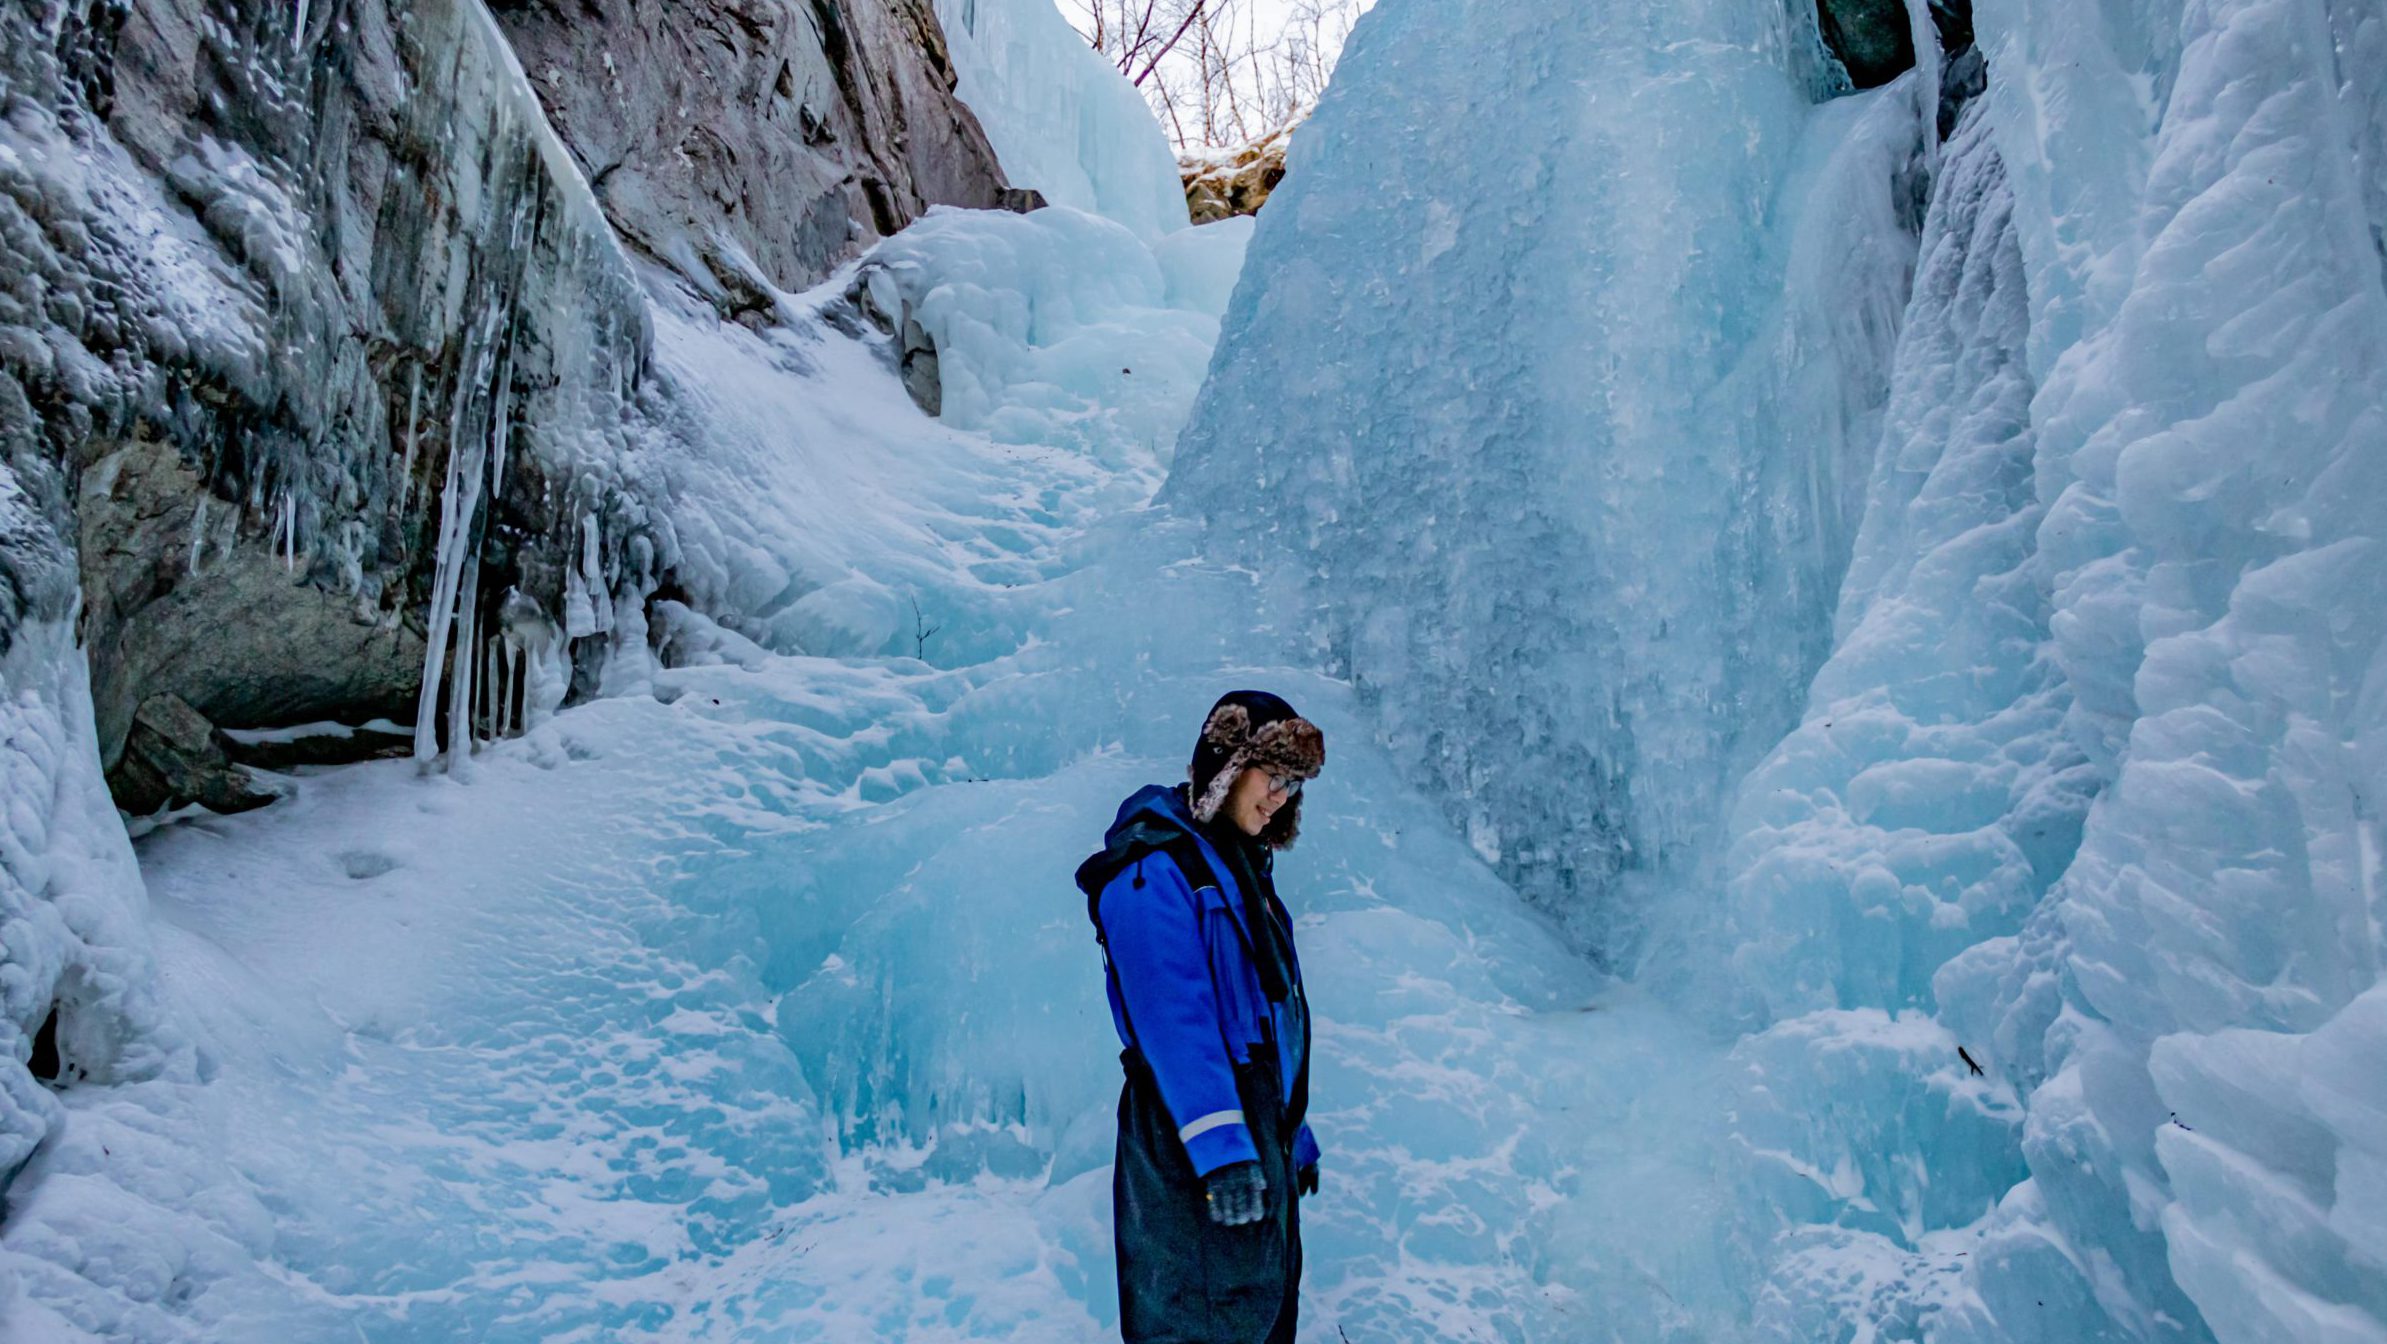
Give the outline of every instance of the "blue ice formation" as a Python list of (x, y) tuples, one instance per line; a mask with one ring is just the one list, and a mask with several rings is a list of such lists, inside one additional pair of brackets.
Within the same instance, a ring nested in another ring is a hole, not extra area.
[(1315, 610), (1319, 654), (1370, 696), (1395, 757), (1438, 789), (1485, 858), (1609, 949), (1628, 945), (1659, 882), (1710, 843), (1728, 783), (1795, 720), (1806, 681), (1829, 648), (1829, 614), (1853, 541), (1914, 248), (1911, 195), (1924, 165), (1917, 87), (1816, 106), (1795, 69), (1801, 48), (1775, 5), (1706, 0), (1662, 6), (1386, 4), (1359, 28), (1334, 86), (1293, 147), (1294, 171), (1260, 221), (1251, 264), (1165, 498), (1230, 533), (1297, 558), (1299, 604)]
[(2387, 619), (2370, 596), (2387, 576), (2387, 176), (2387, 17), (2361, 3), (1979, 3), (1988, 90), (1938, 144), (1932, 65), (1876, 93), (1805, 108), (1793, 41), (1765, 5), (1483, 9), (1388, 2), (1363, 29), (1261, 227), (1167, 497), (1212, 519), (1216, 541), (1313, 603), (1316, 646), (1372, 702), (1383, 738), (1499, 865), (1595, 950), (1739, 1037), (1729, 1168), (1756, 1263), (1750, 1318), (1763, 1339), (2387, 1339), (2387, 1232), (2370, 1211), (2383, 1173), (2380, 792), (2387, 763)]

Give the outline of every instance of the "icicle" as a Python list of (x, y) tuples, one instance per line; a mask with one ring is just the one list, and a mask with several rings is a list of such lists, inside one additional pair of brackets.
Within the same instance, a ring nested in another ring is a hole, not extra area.
[(482, 721), (485, 741), (494, 742), (502, 736), (498, 716), (497, 702), (499, 641), (495, 636), (482, 640), (483, 664), (481, 694), (483, 709)]
[(512, 407), (510, 401), (513, 353), (510, 342), (494, 392), (493, 419), (489, 466), (490, 476), (489, 497), (494, 501), (502, 499), (506, 460), (510, 442), (511, 414)]
[(447, 486), (442, 495), (440, 536), (437, 545), (430, 623), (426, 639), (426, 662), (419, 695), (414, 754), (419, 764), (427, 770), (439, 749), (436, 727), (437, 707), (448, 634), (454, 611), (458, 561), (454, 553), (461, 546), (459, 521), (462, 488), (451, 450)]
[(610, 598), (610, 587), (603, 573), (598, 519), (593, 512), (583, 517), (583, 548), (580, 576), (591, 605), (592, 633), (605, 633), (613, 629), (614, 621)]
[(474, 745), (471, 714), (475, 681), (474, 650), (477, 634), (479, 564), (474, 556), (458, 588), (453, 669), (450, 678), (449, 712), (449, 740), (445, 766), (450, 776), (461, 781), (469, 777)]
[(464, 569), (464, 552), (479, 505), (479, 491), (483, 476), (479, 459), (465, 445), (465, 413), (472, 381), (469, 368), (460, 371), (450, 423), (447, 481), (441, 497), (441, 523), (436, 553), (429, 628), (426, 633), (425, 670), (420, 691), (415, 738), (415, 758), (425, 771), (439, 752), (437, 717), (441, 682)]
[(202, 494), (198, 499), (193, 517), (187, 573), (192, 576), (198, 575), (203, 551), (208, 498)]
[(294, 51), (303, 49), (309, 18), (310, 0), (295, 0), (294, 24), (292, 38), (292, 47)]
[(411, 367), (406, 436), (396, 509), (402, 515), (411, 499), (412, 475), (417, 455), (419, 402), (421, 390), (421, 365), (415, 362)]
[(1939, 169), (1941, 150), (1938, 128), (1939, 107), (1943, 93), (1946, 54), (1942, 52), (1931, 0), (1905, 0), (1916, 61), (1917, 86), (1915, 95), (1920, 119), (1923, 165), (1925, 172), (1936, 178)]

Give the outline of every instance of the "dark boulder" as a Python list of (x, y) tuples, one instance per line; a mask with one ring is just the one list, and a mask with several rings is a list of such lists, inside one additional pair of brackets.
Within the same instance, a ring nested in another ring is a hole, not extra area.
[[(1817, 0), (1817, 16), (1820, 35), (1856, 90), (1882, 86), (1916, 65), (1916, 53), (1906, 0)], [(1931, 11), (1940, 46), (1943, 52), (1958, 53), (1974, 44), (1971, 0), (1931, 0)]]
[(145, 700), (133, 716), (121, 757), (109, 780), (119, 806), (138, 815), (195, 802), (217, 813), (235, 813), (264, 806), (279, 796), (231, 759), (232, 744), (215, 726), (179, 697), (164, 693)]

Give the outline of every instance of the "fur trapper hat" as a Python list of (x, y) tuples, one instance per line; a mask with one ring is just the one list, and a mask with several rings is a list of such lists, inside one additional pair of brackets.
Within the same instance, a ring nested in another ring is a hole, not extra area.
[[(1309, 781), (1320, 773), (1326, 760), (1323, 732), (1278, 696), (1258, 691), (1235, 691), (1219, 699), (1207, 718), (1189, 770), (1191, 807), (1196, 820), (1208, 825), (1215, 819), (1243, 770), (1252, 768)], [(1271, 849), (1289, 849), (1298, 833), (1301, 796), (1296, 794), (1279, 809), (1257, 841)]]

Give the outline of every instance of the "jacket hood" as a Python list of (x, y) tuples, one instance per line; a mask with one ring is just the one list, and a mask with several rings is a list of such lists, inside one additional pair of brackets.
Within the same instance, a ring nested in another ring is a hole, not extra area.
[(1124, 800), (1105, 836), (1104, 848), (1086, 859), (1076, 871), (1076, 884), (1094, 902), (1113, 877), (1147, 853), (1200, 838), (1180, 790), (1158, 784), (1146, 786)]

